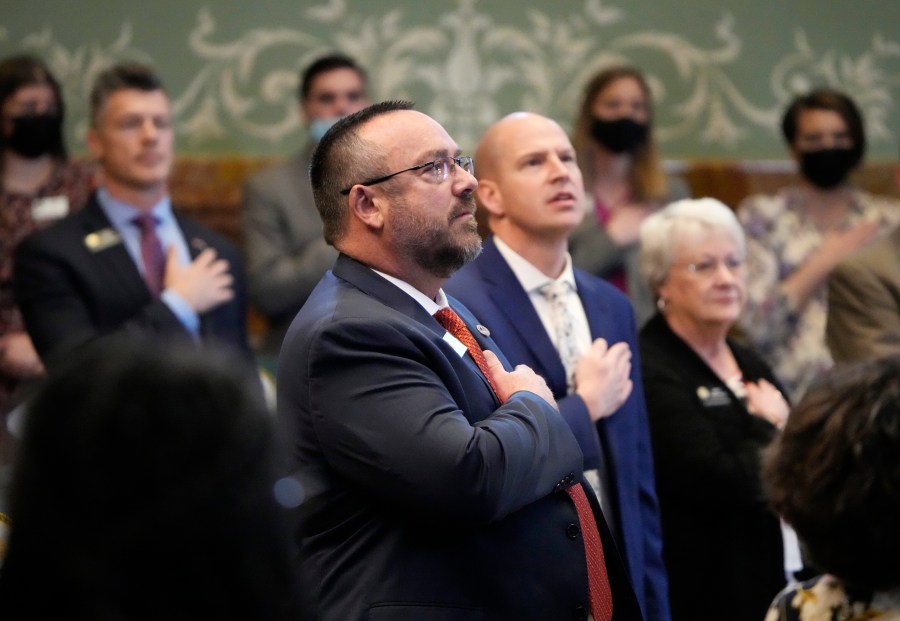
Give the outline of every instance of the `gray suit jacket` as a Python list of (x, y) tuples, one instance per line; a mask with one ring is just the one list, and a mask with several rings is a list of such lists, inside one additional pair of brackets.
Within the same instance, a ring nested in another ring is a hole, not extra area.
[(828, 281), (828, 317), (826, 333), (827, 343), (836, 362), (849, 362), (870, 359), (900, 352), (900, 227), (889, 235), (840, 263), (832, 272)]
[(288, 326), (319, 280), (334, 262), (338, 254), (323, 240), (321, 219), (315, 206), (308, 174), (310, 158), (315, 146), (310, 143), (304, 150), (282, 163), (253, 175), (246, 181), (243, 192), (242, 221), (250, 303), (268, 320), (269, 328), (260, 349), (263, 355), (276, 356)]

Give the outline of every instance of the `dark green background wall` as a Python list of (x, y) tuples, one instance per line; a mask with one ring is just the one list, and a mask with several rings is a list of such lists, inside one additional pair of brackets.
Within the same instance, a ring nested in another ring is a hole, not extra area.
[(284, 154), (296, 148), (306, 137), (296, 118), (294, 93), (297, 71), (319, 53), (337, 48), (358, 57), (371, 71), (374, 98), (412, 98), (420, 109), (439, 119), (465, 148), (471, 147), (486, 124), (516, 108), (542, 112), (569, 126), (583, 81), (599, 66), (620, 60), (638, 65), (648, 73), (657, 97), (659, 133), (666, 158), (782, 159), (785, 155), (776, 127), (784, 104), (796, 93), (817, 85), (833, 85), (851, 93), (865, 112), (873, 159), (896, 159), (900, 111), (900, 1), (896, 0), (682, 0), (469, 0), (321, 1), (255, 0), (118, 0), (4, 0), (0, 9), (0, 56), (27, 50), (45, 57), (64, 84), (69, 108), (70, 144), (79, 151), (85, 127), (86, 95), (97, 72), (114, 60), (141, 59), (154, 63), (166, 79), (177, 113), (179, 149), (182, 153)]

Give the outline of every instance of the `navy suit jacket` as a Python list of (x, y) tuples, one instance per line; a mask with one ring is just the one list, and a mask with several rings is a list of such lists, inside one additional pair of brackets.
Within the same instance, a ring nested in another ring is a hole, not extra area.
[[(576, 512), (564, 488), (582, 483), (582, 456), (571, 431), (555, 408), (533, 393), (520, 390), (501, 405), (469, 355), (460, 355), (445, 339), (446, 330), (411, 297), (361, 263), (343, 255), (313, 291), (286, 335), (278, 365), (278, 419), (288, 446), (291, 470), (302, 485), (304, 500), (298, 509), (299, 566), (308, 618), (346, 621), (547, 620), (586, 617), (588, 601), (585, 555)], [(616, 620), (640, 619), (640, 611), (595, 499), (591, 499), (605, 546)], [(483, 348), (497, 350), (496, 344), (476, 331), (476, 319), (452, 298), (451, 303)]]
[(599, 442), (606, 457), (619, 530), (619, 540), (639, 602), (647, 619), (663, 621), (669, 619), (667, 579), (661, 553), (662, 543), (649, 428), (642, 384), (634, 316), (627, 298), (607, 282), (575, 269), (576, 286), (588, 319), (592, 338), (605, 338), (609, 343), (626, 342), (631, 347), (633, 391), (621, 409), (593, 425), (581, 396), (567, 394), (565, 371), (560, 358), (527, 294), (490, 237), (480, 256), (457, 272), (447, 283), (445, 290), (466, 305), (490, 331), (491, 336), (512, 364), (526, 364), (544, 377), (554, 394), (563, 416), (575, 434), (584, 455), (584, 469), (601, 468)]
[[(109, 243), (88, 242), (89, 234), (111, 230), (111, 224), (99, 204), (94, 194), (84, 208), (45, 229), (31, 234), (20, 243), (15, 254), (15, 293), (28, 331), (44, 363), (50, 367), (73, 349), (97, 337), (118, 332), (161, 338), (187, 339), (191, 336), (164, 302), (152, 297), (142, 276), (122, 242), (113, 236)], [(246, 325), (247, 302), (241, 258), (235, 246), (224, 238), (183, 216), (174, 214), (193, 258), (207, 247), (213, 247), (220, 257), (228, 260), (234, 281), (234, 298), (200, 316), (200, 337), (206, 343), (217, 344), (234, 351), (250, 364), (253, 356), (247, 340)]]

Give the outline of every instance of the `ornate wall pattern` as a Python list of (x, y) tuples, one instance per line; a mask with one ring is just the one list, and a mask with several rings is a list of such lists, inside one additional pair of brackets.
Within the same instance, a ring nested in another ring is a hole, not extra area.
[(298, 70), (320, 54), (337, 48), (356, 57), (370, 70), (374, 99), (407, 98), (443, 123), (464, 148), (472, 148), (482, 129), (503, 114), (518, 109), (538, 110), (569, 126), (584, 82), (598, 67), (622, 61), (645, 69), (655, 93), (660, 142), (666, 157), (776, 159), (785, 157), (777, 128), (781, 112), (793, 95), (819, 85), (831, 85), (851, 93), (865, 113), (872, 159), (896, 159), (900, 111), (900, 1), (873, 0), (845, 3), (796, 0), (780, 3), (756, 0), (691, 1), (657, 0), (462, 0), (328, 1), (158, 0), (154, 3), (47, 0), (8, 0), (0, 17), (0, 56), (27, 50), (44, 56), (64, 84), (69, 110), (70, 143), (77, 148), (86, 128), (86, 96), (96, 73), (115, 60), (137, 59), (155, 63), (166, 80), (175, 105), (180, 152), (282, 154), (293, 150), (306, 138), (296, 116), (295, 90)]

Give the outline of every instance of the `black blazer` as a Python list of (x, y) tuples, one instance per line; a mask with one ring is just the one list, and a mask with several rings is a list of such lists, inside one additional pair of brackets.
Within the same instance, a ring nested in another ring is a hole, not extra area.
[[(63, 219), (46, 229), (31, 234), (20, 243), (15, 254), (15, 293), (28, 331), (45, 364), (52, 368), (57, 360), (73, 349), (99, 336), (120, 332), (162, 338), (190, 338), (180, 321), (161, 300), (152, 297), (137, 267), (121, 241), (106, 242), (95, 237), (89, 239), (89, 234), (110, 230), (111, 226), (94, 194), (82, 210)], [(228, 261), (234, 281), (235, 298), (200, 316), (201, 339), (206, 343), (216, 343), (232, 349), (249, 362), (253, 358), (247, 339), (245, 282), (241, 259), (235, 246), (227, 240), (187, 218), (176, 213), (176, 219), (193, 258), (207, 247), (213, 247), (220, 256)]]
[[(640, 332), (641, 358), (654, 453), (664, 543), (663, 552), (668, 571), (671, 609), (673, 621), (695, 621), (728, 619), (732, 621), (761, 621), (774, 596), (785, 584), (782, 541), (778, 518), (765, 504), (759, 474), (760, 452), (777, 432), (769, 422), (753, 415), (708, 366), (657, 313)], [(770, 368), (752, 351), (728, 341), (745, 380), (754, 381), (764, 378), (780, 387)]]
[[(278, 365), (279, 421), (290, 451), (290, 467), (302, 485), (305, 499), (298, 512), (299, 565), (310, 620), (534, 620), (586, 618), (588, 598), (584, 550), (575, 510), (564, 488), (581, 480), (582, 454), (564, 419), (546, 401), (527, 391), (517, 392), (502, 406), (469, 356), (461, 356), (444, 339), (445, 331), (415, 300), (365, 266), (342, 254), (308, 299), (286, 335)], [(613, 590), (616, 620), (640, 619), (639, 609), (596, 502), (592, 501), (607, 551), (607, 568)], [(450, 300), (481, 346), (496, 352), (497, 346), (476, 329), (477, 321), (460, 303)]]

